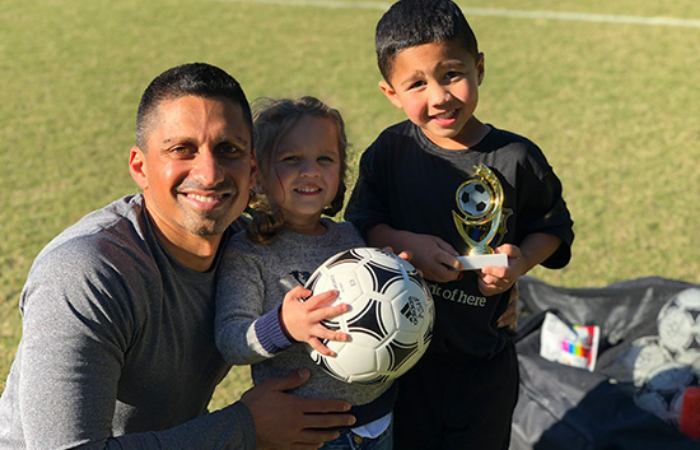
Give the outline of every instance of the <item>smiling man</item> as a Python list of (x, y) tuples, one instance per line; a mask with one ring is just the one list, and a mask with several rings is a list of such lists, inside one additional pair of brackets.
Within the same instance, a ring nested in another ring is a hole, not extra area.
[(206, 410), (214, 389), (229, 370), (215, 346), (213, 329), (215, 281), (219, 251), (230, 234), (242, 227), (236, 221), (245, 207), (257, 171), (252, 153), (252, 123), (249, 105), (238, 83), (228, 73), (207, 64), (188, 64), (165, 71), (150, 84), (142, 97), (137, 120), (137, 145), (131, 149), (129, 165), (132, 176), (144, 193), (128, 196), (90, 214), (57, 237), (36, 257), (20, 300), (23, 335), (0, 402), (0, 449), (112, 448), (127, 449), (220, 449), (287, 448), (313, 449), (339, 434), (326, 428), (351, 425), (355, 419), (344, 413), (351, 405), (341, 401), (304, 399), (282, 392), (300, 385), (310, 376), (304, 371), (260, 385), (244, 394), (242, 400), (212, 414)]
[[(254, 178), (255, 167), (251, 158), (252, 136), (240, 104), (216, 98), (208, 98), (189, 95), (161, 101), (150, 120), (139, 120), (139, 144), (131, 149), (130, 167), (133, 178), (143, 191), (148, 210), (161, 240), (171, 253), (181, 255), (183, 264), (195, 270), (205, 270), (211, 265), (225, 230), (244, 210)], [(139, 117), (149, 115), (147, 110), (139, 112)]]

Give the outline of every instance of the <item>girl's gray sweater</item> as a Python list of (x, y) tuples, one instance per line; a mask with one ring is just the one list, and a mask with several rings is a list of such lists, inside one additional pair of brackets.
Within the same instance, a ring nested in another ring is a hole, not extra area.
[(343, 399), (357, 406), (352, 411), (357, 419), (357, 426), (370, 422), (390, 412), (395, 398), (396, 390), (391, 383), (363, 385), (345, 383), (330, 376), (312, 361), (304, 344), (290, 341), (281, 329), (278, 312), (285, 293), (295, 286), (304, 284), (315, 269), (328, 258), (344, 250), (365, 246), (363, 239), (351, 223), (338, 223), (324, 218), (322, 222), (328, 231), (322, 236), (309, 236), (283, 230), (272, 243), (264, 245), (251, 242), (243, 232), (231, 237), (222, 257), (217, 282), (216, 342), (225, 359), (232, 364), (252, 364), (252, 380), (257, 384), (267, 379), (287, 374), (294, 369), (305, 367), (312, 371), (311, 380), (292, 392), (305, 397)]

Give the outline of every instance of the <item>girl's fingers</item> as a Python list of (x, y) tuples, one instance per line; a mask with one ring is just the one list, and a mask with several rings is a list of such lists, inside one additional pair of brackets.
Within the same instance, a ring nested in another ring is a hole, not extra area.
[(299, 301), (303, 298), (308, 297), (312, 292), (306, 289), (302, 286), (296, 286), (287, 292), (284, 297), (284, 301)]
[(326, 319), (331, 319), (348, 311), (349, 309), (349, 305), (345, 303), (341, 303), (339, 304), (320, 308), (312, 314), (315, 320), (317, 317), (319, 322)]
[(322, 325), (319, 325), (318, 329), (316, 329), (314, 334), (315, 338), (336, 341), (347, 341), (349, 337), (347, 333), (331, 330), (327, 328)]
[(322, 355), (331, 357), (335, 356), (335, 352), (331, 351), (330, 349), (320, 342), (320, 340), (315, 337), (313, 337), (308, 340), (309, 345), (315, 350)]
[(336, 299), (339, 293), (337, 290), (331, 290), (325, 292), (314, 295), (307, 299), (305, 303), (309, 309), (315, 309), (326, 304), (331, 302)]
[(335, 353), (322, 343), (321, 340), (340, 341), (347, 341), (349, 337), (348, 333), (330, 330), (321, 325), (315, 328), (314, 336), (310, 337), (307, 342), (318, 352), (326, 356), (335, 356)]

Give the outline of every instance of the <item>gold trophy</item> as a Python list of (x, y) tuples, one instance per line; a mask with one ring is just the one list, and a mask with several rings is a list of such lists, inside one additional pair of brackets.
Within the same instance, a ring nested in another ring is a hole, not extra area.
[(502, 186), (496, 175), (484, 164), (474, 167), (476, 176), (462, 184), (456, 192), (456, 202), (461, 214), (453, 211), (453, 218), (458, 231), (470, 249), (466, 256), (461, 256), (457, 258), (463, 265), (465, 270), (476, 270), (487, 266), (502, 267), (507, 267), (509, 261), (506, 254), (495, 254), (493, 250), (489, 245), (496, 235), (501, 223), (504, 196)]

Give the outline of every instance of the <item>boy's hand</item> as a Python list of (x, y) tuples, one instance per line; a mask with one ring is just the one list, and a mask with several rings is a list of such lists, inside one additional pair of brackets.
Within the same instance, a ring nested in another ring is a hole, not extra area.
[(399, 256), (406, 251), (412, 256), (409, 260), (422, 274), (427, 279), (439, 282), (446, 282), (456, 280), (460, 274), (463, 265), (455, 258), (460, 255), (450, 244), (440, 238), (431, 235), (415, 233), (403, 230), (397, 230), (385, 224), (378, 224), (368, 230), (368, 244), (380, 247), (389, 247), (403, 251)]
[(304, 301), (301, 300), (313, 294), (310, 290), (297, 286), (285, 294), (281, 311), (281, 324), (288, 335), (293, 339), (300, 342), (306, 342), (318, 352), (327, 356), (335, 356), (334, 352), (321, 343), (321, 339), (344, 341), (348, 339), (347, 333), (334, 331), (327, 328), (320, 323), (323, 320), (332, 318), (349, 310), (349, 306), (344, 303), (332, 305), (339, 292), (334, 290), (315, 295)]
[(446, 282), (455, 280), (459, 275), (459, 270), (462, 264), (455, 258), (460, 255), (452, 246), (440, 238), (429, 235), (406, 232), (401, 232), (410, 234), (410, 242), (401, 248), (410, 248), (409, 256), (411, 255), (410, 261), (412, 265), (418, 269), (426, 279), (439, 282)]
[(505, 244), (495, 249), (495, 252), (508, 255), (508, 267), (484, 267), (478, 274), (478, 283), (481, 293), (486, 296), (490, 296), (502, 293), (509, 289), (524, 274), (528, 271), (529, 267), (523, 256), (519, 247), (509, 244)]

